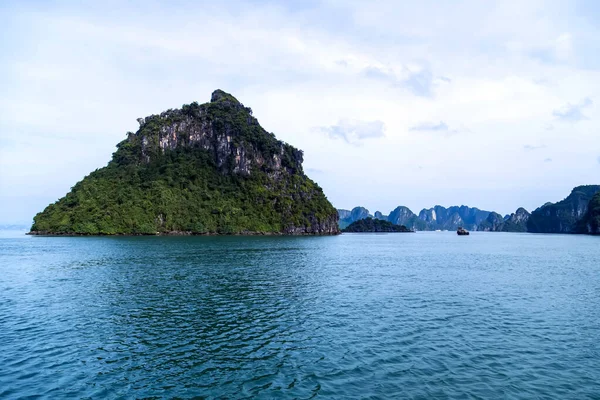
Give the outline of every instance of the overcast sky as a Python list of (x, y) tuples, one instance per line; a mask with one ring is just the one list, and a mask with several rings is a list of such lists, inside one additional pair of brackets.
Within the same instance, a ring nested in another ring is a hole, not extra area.
[(546, 202), (562, 200), (575, 185), (600, 183), (600, 9), (596, 1), (353, 1), (349, 0), (224, 2), (208, 1), (112, 1), (4, 1), (0, 5), (0, 223), (30, 223), (34, 214), (62, 196), (88, 173), (107, 164), (117, 143), (138, 126), (135, 119), (195, 101), (206, 102), (215, 88), (224, 89), (252, 108), (262, 127), (305, 152), (305, 172), (323, 187), (327, 196), (338, 209), (360, 205), (386, 213), (401, 204), (415, 211), (435, 205), (469, 205), (506, 214), (521, 206), (531, 210)]

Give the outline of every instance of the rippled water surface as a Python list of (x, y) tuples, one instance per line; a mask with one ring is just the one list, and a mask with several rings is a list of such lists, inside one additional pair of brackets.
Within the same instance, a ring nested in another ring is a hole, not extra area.
[(321, 398), (600, 398), (600, 237), (479, 233), (463, 238), (451, 233), (419, 233), (415, 234), (348, 234), (336, 237), (208, 237), (55, 238), (0, 236), (0, 398), (42, 397), (49, 398)]

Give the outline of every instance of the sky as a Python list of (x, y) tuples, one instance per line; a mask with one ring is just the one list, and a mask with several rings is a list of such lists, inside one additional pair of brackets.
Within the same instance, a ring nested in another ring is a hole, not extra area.
[(3, 0), (0, 9), (0, 223), (31, 223), (33, 215), (64, 195), (88, 173), (107, 164), (117, 144), (138, 127), (136, 119), (195, 101), (208, 102), (213, 89), (226, 90), (252, 109), (262, 126), (279, 138), (305, 151), (304, 171), (322, 187), (336, 208), (362, 206), (385, 213), (402, 204), (416, 211), (436, 205), (467, 205), (506, 214), (522, 206), (529, 210), (566, 197), (575, 185), (600, 183), (600, 3), (593, 1), (395, 1), (312, 0), (302, 1), (19, 1)]

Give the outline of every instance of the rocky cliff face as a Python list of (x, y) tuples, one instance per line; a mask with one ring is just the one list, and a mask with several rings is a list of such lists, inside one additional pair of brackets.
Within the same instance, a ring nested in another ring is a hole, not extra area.
[(340, 222), (345, 219), (349, 218), (351, 214), (351, 211), (349, 210), (341, 209), (337, 209), (338, 214)]
[(527, 224), (530, 214), (523, 208), (519, 208), (515, 213), (502, 217), (498, 214), (494, 212), (490, 213), (487, 219), (479, 224), (478, 230), (492, 232), (527, 232)]
[(434, 207), (430, 209), (425, 209), (421, 210), (418, 216), (420, 220), (424, 221), (428, 224), (437, 224), (437, 213)]
[(181, 108), (138, 119), (140, 126), (136, 133), (128, 133), (127, 139), (117, 145), (118, 149), (107, 166), (92, 173), (74, 186), (71, 192), (35, 217), (31, 233), (64, 234), (146, 234), (169, 233), (205, 234), (339, 234), (338, 214), (326, 198), (321, 188), (305, 175), (302, 167), (303, 155), (301, 151), (279, 140), (261, 127), (249, 108), (227, 93), (217, 89), (212, 95), (210, 103), (185, 105)]
[(386, 221), (388, 220), (388, 216), (387, 215), (383, 215), (380, 211), (376, 211), (374, 214), (374, 218), (377, 219)]
[(507, 232), (527, 232), (527, 226), (529, 219), (531, 215), (528, 211), (521, 207), (522, 208), (517, 209), (515, 213), (512, 214), (505, 219), (505, 223), (502, 227), (502, 231)]
[(447, 208), (438, 205), (432, 208), (422, 210), (419, 214), (419, 219), (425, 222), (428, 230), (455, 230), (459, 227), (463, 227), (469, 230), (477, 230), (480, 223), (486, 219), (490, 213), (489, 212), (466, 206), (454, 206)]
[(340, 228), (344, 229), (352, 223), (365, 218), (371, 217), (369, 210), (363, 207), (356, 207), (351, 210), (338, 209), (339, 223)]
[(600, 193), (596, 193), (590, 202), (588, 206), (588, 210), (585, 216), (580, 224), (579, 231), (583, 233), (598, 235), (600, 235)]
[(563, 200), (557, 203), (548, 203), (534, 211), (529, 218), (527, 225), (527, 231), (535, 233), (579, 233), (581, 230), (580, 221), (584, 219), (588, 211), (588, 206), (594, 195), (600, 192), (600, 185), (588, 185), (574, 188), (570, 195)]
[(416, 216), (408, 207), (403, 206), (399, 206), (390, 213), (388, 219), (392, 223), (398, 225), (406, 225), (408, 223), (413, 221)]
[(422, 221), (407, 207), (403, 206), (400, 206), (395, 209), (391, 211), (388, 217), (388, 221), (396, 225), (402, 225), (412, 230), (426, 230), (426, 224)]
[(127, 141), (131, 144), (141, 143), (141, 159), (147, 163), (158, 156), (182, 147), (202, 149), (211, 152), (217, 166), (222, 172), (249, 175), (257, 168), (276, 175), (283, 170), (290, 172), (302, 172), (303, 155), (301, 151), (276, 139), (274, 135), (263, 130), (252, 114), (252, 110), (242, 104), (232, 96), (220, 90), (216, 90), (212, 95), (210, 103), (200, 105), (196, 103), (184, 106), (180, 109), (171, 109), (160, 114), (138, 119), (141, 129), (135, 134), (130, 134)]
[(499, 213), (491, 212), (488, 216), (485, 221), (481, 222), (478, 227), (478, 230), (485, 231), (501, 231), (501, 228), (504, 224), (504, 219)]

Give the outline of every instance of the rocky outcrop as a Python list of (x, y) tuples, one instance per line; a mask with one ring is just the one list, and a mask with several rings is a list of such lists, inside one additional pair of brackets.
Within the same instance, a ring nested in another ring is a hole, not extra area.
[(505, 222), (504, 218), (499, 214), (494, 212), (491, 212), (486, 219), (486, 220), (479, 224), (478, 230), (490, 232), (488, 231), (501, 231), (503, 226)]
[(351, 214), (351, 211), (349, 210), (341, 209), (337, 209), (339, 220), (340, 222), (345, 219), (349, 218)]
[(407, 207), (403, 206), (400, 206), (391, 211), (388, 217), (388, 221), (396, 225), (402, 225), (412, 230), (426, 230), (426, 224), (422, 221)]
[(527, 232), (527, 224), (529, 220), (531, 214), (525, 209), (521, 207), (517, 209), (515, 213), (513, 213), (506, 217), (503, 225), (501, 231), (506, 232)]
[(383, 215), (380, 211), (376, 211), (374, 214), (374, 218), (377, 219), (386, 221), (388, 220), (388, 216), (387, 215)]
[(127, 139), (118, 144), (112, 159), (107, 166), (93, 172), (75, 185), (65, 197), (50, 205), (35, 217), (30, 233), (95, 235), (140, 234), (282, 234), (305, 235), (339, 233), (338, 214), (317, 184), (305, 175), (302, 166), (303, 152), (281, 141), (261, 127), (251, 110), (229, 94), (217, 89), (212, 95), (211, 102), (203, 104), (193, 103), (160, 114), (138, 119), (140, 126), (137, 132), (127, 134)]
[(514, 213), (503, 217), (499, 214), (493, 212), (489, 214), (488, 218), (479, 225), (478, 230), (492, 232), (527, 232), (527, 224), (530, 214), (525, 208), (520, 208)]
[(423, 209), (419, 214), (419, 218), (425, 222), (428, 230), (455, 230), (460, 226), (472, 230), (477, 230), (480, 223), (487, 218), (490, 212), (466, 206), (454, 206), (447, 208), (438, 205), (429, 209)]
[(200, 105), (196, 103), (185, 105), (180, 109), (170, 109), (160, 114), (138, 119), (140, 128), (137, 134), (128, 134), (129, 144), (141, 143), (141, 160), (148, 163), (154, 158), (182, 147), (203, 149), (211, 153), (218, 168), (224, 173), (232, 173), (248, 175), (255, 169), (265, 170), (272, 174), (278, 174), (283, 168), (293, 172), (302, 172), (303, 152), (283, 142), (276, 140), (274, 135), (263, 130), (252, 114), (252, 110), (242, 104), (232, 96), (220, 90), (216, 90), (211, 97), (211, 102)]
[(588, 210), (585, 216), (579, 225), (578, 232), (596, 235), (600, 235), (600, 193), (597, 193), (591, 200), (588, 206)]
[(371, 215), (367, 209), (363, 207), (355, 207), (350, 211), (348, 210), (338, 209), (339, 223), (340, 228), (343, 229), (351, 224), (356, 221), (371, 217)]
[(560, 202), (554, 203), (548, 203), (532, 212), (527, 223), (527, 228), (528, 232), (539, 233), (580, 233), (582, 230), (581, 225), (581, 221), (585, 219), (588, 211), (588, 206), (593, 197), (600, 191), (600, 185), (588, 185), (574, 188), (569, 196)]
[(284, 228), (282, 233), (289, 235), (335, 235), (340, 233), (338, 222), (338, 219), (335, 214), (330, 214), (330, 215), (320, 219), (313, 215), (308, 215), (308, 223), (297, 226), (292, 224), (285, 227)]

